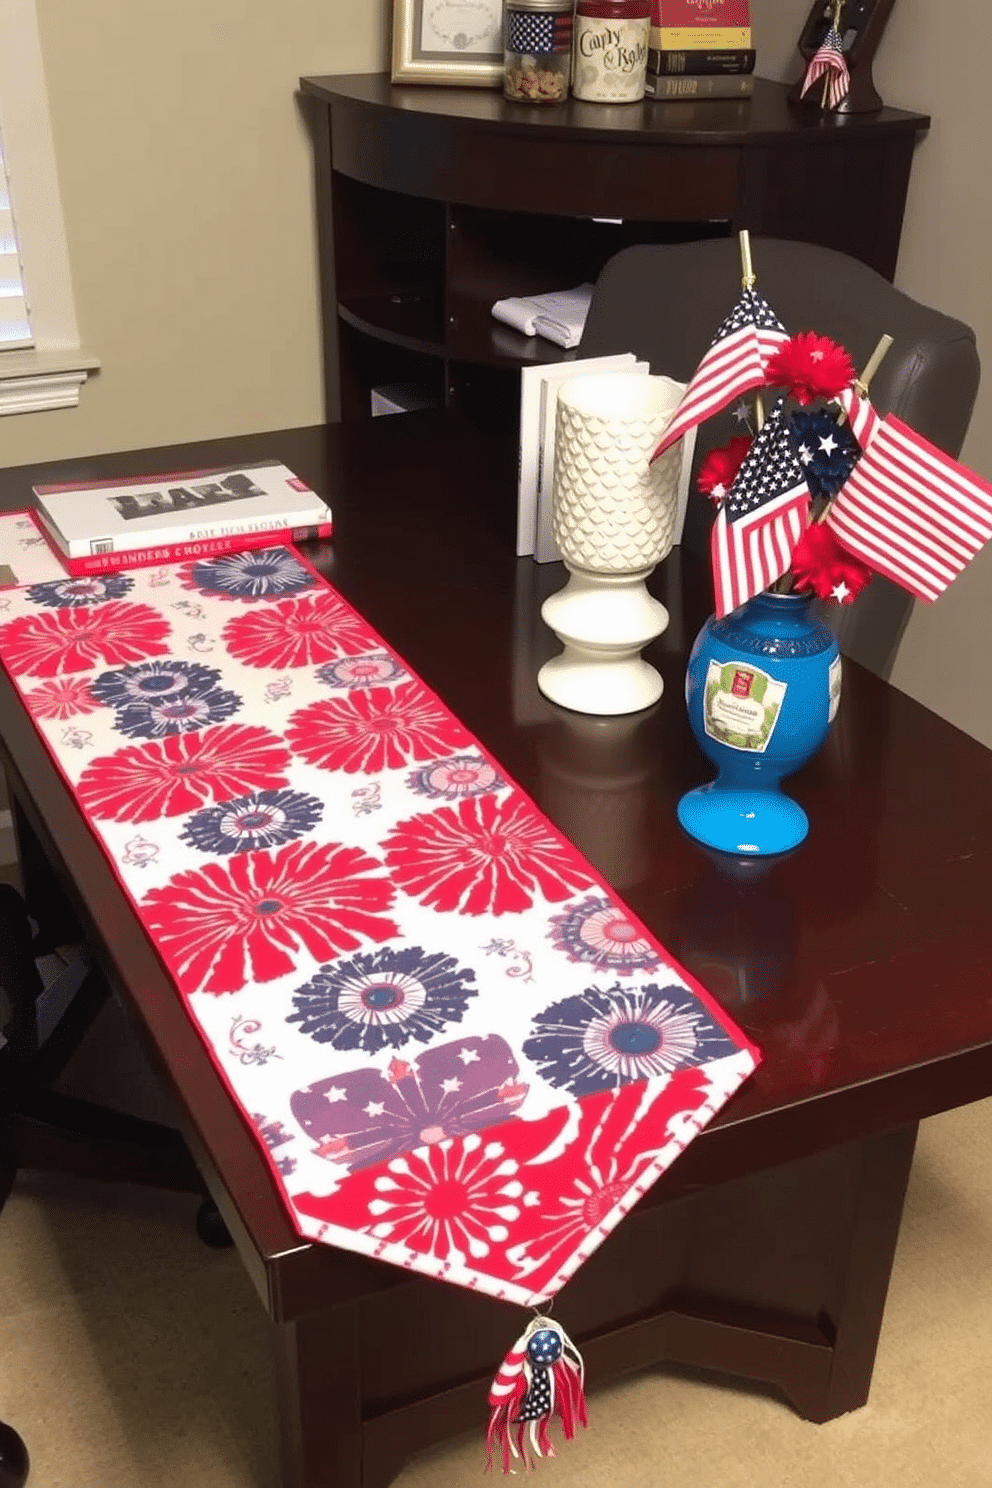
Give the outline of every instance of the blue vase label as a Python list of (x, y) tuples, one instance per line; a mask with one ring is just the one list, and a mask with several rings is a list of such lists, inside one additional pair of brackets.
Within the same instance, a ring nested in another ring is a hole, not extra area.
[(744, 751), (763, 753), (771, 740), (787, 690), (787, 684), (779, 681), (755, 666), (737, 661), (722, 663), (711, 659), (707, 672), (703, 716), (706, 734), (728, 747)]

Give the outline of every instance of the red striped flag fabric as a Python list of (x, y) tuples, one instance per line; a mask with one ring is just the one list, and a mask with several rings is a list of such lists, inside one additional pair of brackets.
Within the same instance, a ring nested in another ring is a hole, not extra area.
[(808, 522), (810, 494), (784, 420), (784, 399), (777, 404), (756, 437), (710, 530), (716, 617), (721, 618), (778, 579), (789, 568), (795, 547)]
[(835, 26), (831, 26), (827, 31), (819, 47), (809, 62), (801, 92), (802, 97), (821, 78), (826, 76), (828, 80), (824, 106), (834, 110), (848, 93), (850, 84), (849, 72), (843, 53), (841, 36)]
[(881, 420), (867, 397), (861, 394), (853, 383), (839, 394), (836, 400), (846, 415), (851, 430), (863, 450), (867, 448)]
[(880, 420), (871, 442), (831, 507), (826, 520), (840, 542), (872, 568), (924, 601), (933, 602), (992, 536), (992, 485), (945, 454), (891, 414)]
[(779, 346), (789, 339), (788, 334), (763, 297), (751, 286), (743, 290), (733, 310), (717, 330), (710, 347), (697, 368), (652, 457), (657, 458), (688, 431), (729, 405), (737, 397), (764, 384), (767, 363)]

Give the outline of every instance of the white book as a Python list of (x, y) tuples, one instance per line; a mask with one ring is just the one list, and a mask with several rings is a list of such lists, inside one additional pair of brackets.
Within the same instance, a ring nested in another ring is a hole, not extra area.
[(38, 515), (57, 547), (70, 559), (101, 559), (117, 554), (127, 554), (303, 528), (330, 529), (331, 513), (329, 506), (283, 463), (269, 461), (231, 468), (176, 472), (139, 478), (35, 487)]
[(521, 369), (520, 440), (518, 467), (518, 491), (517, 556), (534, 555), (537, 538), (538, 498), (541, 484), (545, 442), (544, 433), (548, 403), (548, 389), (572, 378), (597, 372), (647, 370), (647, 363), (639, 363), (633, 353), (620, 353), (574, 361), (526, 366)]

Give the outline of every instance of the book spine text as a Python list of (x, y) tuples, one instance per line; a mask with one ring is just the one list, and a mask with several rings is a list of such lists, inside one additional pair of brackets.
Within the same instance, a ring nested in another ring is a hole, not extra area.
[(329, 538), (333, 529), (331, 521), (308, 526), (284, 528), (198, 540), (159, 544), (143, 548), (72, 557), (59, 550), (48, 533), (49, 539), (61, 562), (73, 576), (84, 576), (158, 564), (167, 564), (221, 556), (228, 553), (253, 550)]

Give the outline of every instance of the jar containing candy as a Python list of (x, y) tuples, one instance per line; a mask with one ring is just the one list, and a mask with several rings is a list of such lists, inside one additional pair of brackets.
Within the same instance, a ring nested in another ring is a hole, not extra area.
[(572, 91), (577, 98), (588, 101), (608, 103), (634, 102), (644, 97), (651, 8), (650, 0), (576, 0)]
[(568, 99), (572, 50), (573, 0), (505, 0), (504, 19), (504, 95), (509, 100), (541, 104), (561, 103)]

